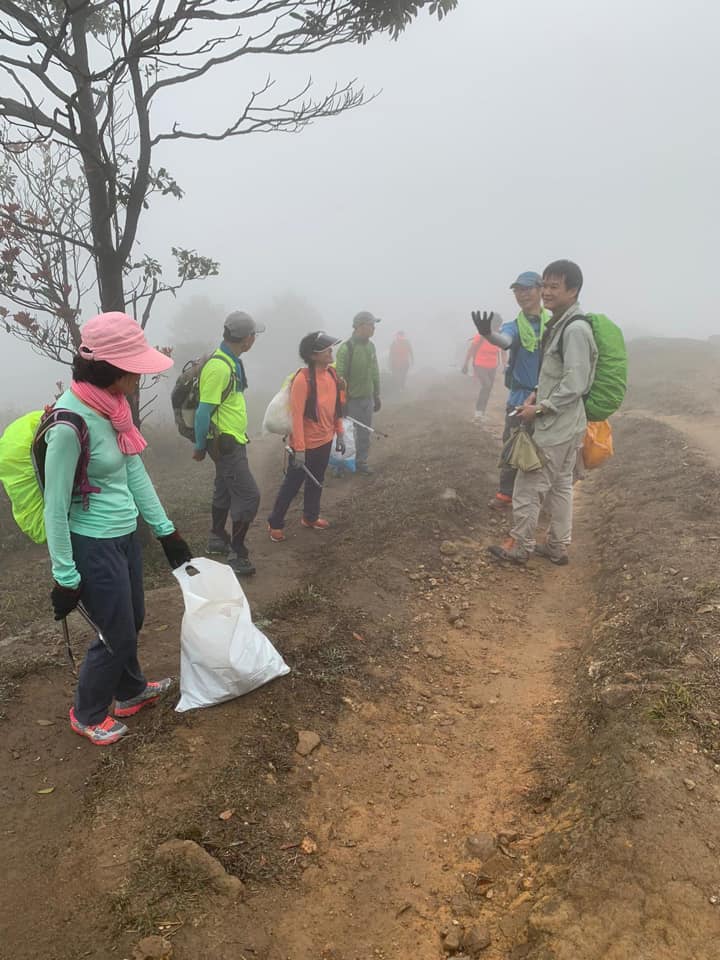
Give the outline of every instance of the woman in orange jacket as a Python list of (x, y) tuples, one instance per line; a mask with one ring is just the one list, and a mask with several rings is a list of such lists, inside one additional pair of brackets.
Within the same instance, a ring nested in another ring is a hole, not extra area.
[(346, 451), (343, 437), (341, 383), (333, 367), (333, 347), (342, 341), (316, 330), (304, 337), (299, 346), (300, 355), (307, 365), (299, 370), (293, 380), (290, 392), (292, 423), (290, 445), (293, 451), (287, 471), (268, 521), (269, 534), (273, 543), (285, 540), (284, 528), (286, 511), (304, 483), (304, 506), (301, 524), (307, 528), (322, 530), (329, 526), (329, 522), (319, 516), (323, 481), (331, 453), (333, 437), (337, 436), (336, 449), (341, 455)]

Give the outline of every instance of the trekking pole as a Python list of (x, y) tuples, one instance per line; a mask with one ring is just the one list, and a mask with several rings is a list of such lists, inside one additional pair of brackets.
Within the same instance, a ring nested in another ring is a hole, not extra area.
[(367, 431), (376, 434), (381, 437), (385, 438), (389, 438), (389, 435), (367, 425), (349, 416), (345, 416), (344, 420), (345, 419)]
[(83, 604), (79, 603), (77, 607), (78, 611), (86, 622), (97, 635), (99, 640), (112, 656), (114, 652), (111, 646), (99, 628), (92, 619)]
[(77, 668), (70, 641), (69, 630), (66, 617), (62, 619), (62, 627), (66, 648), (72, 671), (74, 676), (77, 677)]
[[(102, 632), (91, 618), (85, 607), (79, 603), (76, 608), (86, 622), (97, 635), (99, 639), (110, 655), (114, 654), (112, 648)], [(77, 664), (72, 650), (68, 625), (67, 618), (63, 618), (62, 623), (62, 628), (67, 652), (73, 674), (77, 677)]]
[[(300, 466), (307, 476), (311, 479), (313, 483), (321, 489), (323, 489), (323, 485), (313, 474), (307, 467), (304, 463)], [(291, 447), (287, 446), (286, 445), (285, 449), (288, 454), (294, 459), (295, 451), (293, 451)]]

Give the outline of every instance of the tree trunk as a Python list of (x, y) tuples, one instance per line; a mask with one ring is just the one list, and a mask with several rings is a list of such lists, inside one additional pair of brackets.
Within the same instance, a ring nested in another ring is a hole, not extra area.
[(122, 260), (115, 246), (112, 227), (115, 212), (108, 188), (108, 177), (104, 165), (100, 132), (98, 128), (92, 87), (88, 79), (90, 72), (88, 45), (87, 4), (82, 3), (71, 18), (74, 55), (76, 66), (73, 74), (77, 95), (77, 107), (80, 127), (78, 140), (87, 184), (90, 210), (91, 228), (95, 249), (96, 270), (101, 306), (104, 311), (123, 311), (125, 307)]

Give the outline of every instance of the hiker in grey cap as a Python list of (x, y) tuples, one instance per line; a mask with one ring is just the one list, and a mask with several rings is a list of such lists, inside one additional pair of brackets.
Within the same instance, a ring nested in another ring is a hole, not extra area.
[[(375, 347), (371, 341), (377, 323), (381, 321), (368, 311), (361, 311), (353, 318), (353, 335), (340, 346), (337, 352), (336, 368), (338, 375), (347, 383), (346, 415), (369, 427), (372, 425), (373, 414), (381, 410), (379, 367)], [(356, 446), (356, 469), (360, 475), (371, 475), (368, 460), (370, 441), (370, 432), (356, 425), (354, 429)]]
[[(192, 459), (202, 461), (208, 452), (215, 463), (216, 473), (212, 507), (212, 523), (207, 552), (225, 555), (238, 576), (255, 574), (255, 569), (245, 544), (246, 535), (259, 507), (260, 493), (249, 467), (247, 453), (247, 413), (244, 392), (248, 386), (241, 355), (252, 348), (258, 334), (264, 331), (264, 325), (256, 323), (250, 315), (242, 311), (234, 311), (225, 320), (222, 344), (202, 367), (199, 386), (199, 402), (195, 418), (195, 448)], [(232, 534), (227, 533), (228, 512), (232, 520)]]

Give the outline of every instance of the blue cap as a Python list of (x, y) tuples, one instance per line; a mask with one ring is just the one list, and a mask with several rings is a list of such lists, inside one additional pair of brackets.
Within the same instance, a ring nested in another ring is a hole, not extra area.
[(537, 287), (542, 285), (542, 278), (537, 272), (531, 271), (526, 271), (521, 273), (511, 285), (511, 290), (518, 286), (521, 287), (528, 288)]

